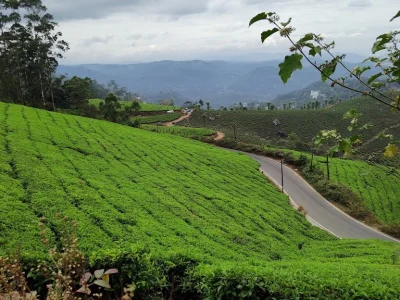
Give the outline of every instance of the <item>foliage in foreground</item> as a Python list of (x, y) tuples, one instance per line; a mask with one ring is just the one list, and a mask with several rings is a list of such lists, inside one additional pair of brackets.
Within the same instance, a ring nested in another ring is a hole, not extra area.
[[(291, 208), (287, 197), (279, 193), (258, 171), (258, 165), (248, 157), (175, 136), (152, 133), (111, 123), (37, 110), (21, 106), (0, 103), (0, 229), (0, 255), (13, 255), (18, 248), (20, 261), (29, 268), (38, 260), (48, 260), (46, 248), (40, 242), (42, 230), (47, 232), (49, 247), (59, 246), (63, 222), (54, 216), (60, 212), (77, 222), (78, 245), (89, 261), (89, 270), (117, 268), (119, 272), (117, 282), (112, 285), (117, 290), (131, 283), (136, 285), (135, 295), (138, 299), (163, 298), (179, 299), (198, 298), (240, 298), (238, 290), (254, 291), (251, 297), (296, 299), (300, 295), (321, 297), (322, 290), (332, 292), (326, 297), (337, 298), (392, 298), (400, 293), (399, 263), (392, 258), (399, 246), (391, 242), (338, 240), (308, 223), (304, 216)], [(45, 285), (38, 277), (33, 280), (33, 290)], [(38, 224), (43, 216), (47, 220), (42, 229)]]
[[(259, 14), (250, 20), (249, 26), (260, 21), (266, 20), (271, 24), (273, 28), (262, 33), (261, 38), (262, 43), (274, 34), (279, 32), (280, 36), (287, 39), (291, 43), (290, 50), (293, 54), (286, 56), (284, 61), (279, 66), (281, 79), (286, 84), (294, 72), (303, 68), (302, 62), (303, 58), (320, 73), (322, 82), (330, 81), (332, 87), (339, 86), (357, 93), (363, 96), (369, 96), (380, 104), (390, 108), (394, 112), (400, 112), (400, 95), (390, 95), (381, 91), (381, 88), (388, 86), (385, 82), (377, 81), (378, 78), (383, 78), (388, 84), (395, 83), (400, 83), (400, 56), (399, 39), (400, 31), (394, 30), (390, 32), (379, 35), (372, 47), (371, 51), (373, 56), (368, 58), (363, 62), (370, 62), (374, 65), (366, 65), (358, 66), (351, 70), (345, 65), (344, 61), (345, 55), (335, 55), (331, 52), (335, 45), (334, 41), (330, 43), (325, 43), (322, 34), (308, 33), (295, 42), (292, 33), (296, 30), (291, 25), (292, 17), (286, 22), (280, 22), (280, 16), (274, 12), (263, 13)], [(392, 157), (396, 156), (399, 152), (398, 146), (395, 143), (392, 136), (386, 136), (389, 140), (388, 146), (386, 147), (385, 156)], [(356, 78), (363, 88), (359, 89), (350, 87), (347, 82), (349, 78)], [(322, 56), (322, 53), (326, 54), (333, 60), (317, 63), (312, 57)], [(335, 78), (335, 73), (338, 67), (344, 68), (348, 75), (343, 77)], [(365, 72), (372, 69), (372, 66), (377, 73), (365, 80), (361, 77)], [(400, 17), (400, 11), (389, 20), (391, 22)], [(380, 53), (384, 57), (377, 57)]]

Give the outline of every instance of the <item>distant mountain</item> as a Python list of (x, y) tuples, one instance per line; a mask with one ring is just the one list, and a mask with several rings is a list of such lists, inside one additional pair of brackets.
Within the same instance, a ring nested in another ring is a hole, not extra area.
[(157, 101), (161, 97), (173, 97), (178, 105), (188, 100), (192, 101), (201, 99), (210, 101), (213, 107), (228, 106), (236, 102), (270, 101), (280, 94), (284, 94), (305, 87), (318, 79), (318, 73), (311, 66), (305, 66), (302, 71), (295, 72), (288, 84), (284, 85), (278, 75), (279, 71), (278, 65), (281, 61), (275, 60), (263, 62), (243, 62), (209, 61), (193, 60), (195, 61), (163, 61), (147, 63), (124, 65), (104, 65), (100, 64), (82, 65), (61, 65), (58, 69), (58, 74), (67, 74), (71, 76), (89, 77), (105, 84), (114, 79), (119, 85), (127, 87), (129, 91), (139, 93), (144, 100)]
[[(275, 104), (279, 105), (290, 102), (294, 104), (298, 107), (302, 105), (307, 102), (312, 101), (339, 100), (346, 100), (354, 98), (359, 96), (360, 94), (344, 88), (338, 85), (332, 87), (330, 82), (324, 82), (318, 81), (311, 84), (305, 88), (301, 89), (285, 94), (280, 95), (275, 98), (272, 102)], [(348, 87), (363, 91), (366, 90), (366, 87), (356, 79), (349, 79), (345, 82)], [(388, 86), (391, 88), (395, 88), (394, 84)], [(363, 77), (363, 81), (365, 82), (368, 80)]]

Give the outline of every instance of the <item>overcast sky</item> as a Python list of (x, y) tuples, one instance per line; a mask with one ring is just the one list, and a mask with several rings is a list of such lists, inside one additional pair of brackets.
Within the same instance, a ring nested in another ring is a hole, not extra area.
[(248, 21), (261, 11), (276, 11), (285, 22), (289, 17), (293, 17), (292, 25), (296, 28), (296, 36), (309, 32), (322, 33), (328, 40), (335, 39), (337, 46), (335, 51), (357, 53), (367, 56), (376, 36), (388, 31), (400, 28), (399, 21), (388, 22), (400, 8), (399, 0), (180, 0), (42, 0), (58, 21), (65, 40), (69, 42), (71, 49), (61, 64), (101, 63), (129, 63), (162, 60), (217, 59), (248, 58), (251, 53), (265, 53), (274, 59), (273, 53), (285, 53), (289, 47), (287, 42), (277, 34), (262, 46), (259, 33), (271, 27), (267, 22), (260, 22), (248, 29)]

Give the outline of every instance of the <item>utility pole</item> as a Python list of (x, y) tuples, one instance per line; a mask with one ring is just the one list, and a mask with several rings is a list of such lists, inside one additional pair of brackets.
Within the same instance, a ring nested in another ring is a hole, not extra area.
[(326, 156), (327, 171), (328, 180), (330, 180), (330, 176), (329, 161), (329, 155)]
[(236, 125), (236, 121), (234, 124), (234, 134), (235, 144), (237, 142), (237, 138)]
[(283, 159), (281, 159), (281, 179), (282, 193), (284, 193), (284, 183), (283, 168)]

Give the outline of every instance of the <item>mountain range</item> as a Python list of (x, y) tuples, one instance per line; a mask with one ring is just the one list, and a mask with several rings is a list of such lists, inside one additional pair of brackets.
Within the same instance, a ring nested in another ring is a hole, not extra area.
[[(300, 71), (295, 72), (292, 77), (286, 85), (280, 79), (278, 66), (281, 61), (276, 60), (260, 62), (238, 62), (193, 60), (195, 61), (163, 61), (137, 64), (115, 65), (96, 64), (78, 65), (60, 65), (57, 73), (72, 76), (89, 77), (105, 85), (111, 80), (115, 80), (119, 85), (127, 87), (129, 91), (138, 93), (143, 99), (152, 102), (167, 98), (173, 98), (178, 106), (186, 101), (195, 101), (201, 99), (211, 102), (213, 107), (228, 106), (238, 102), (267, 101), (273, 101), (278, 95), (289, 93), (303, 88), (320, 79), (320, 75), (312, 66), (306, 66)], [(354, 67), (355, 63), (349, 63), (349, 67)], [(339, 70), (337, 76), (341, 76), (343, 72)]]

